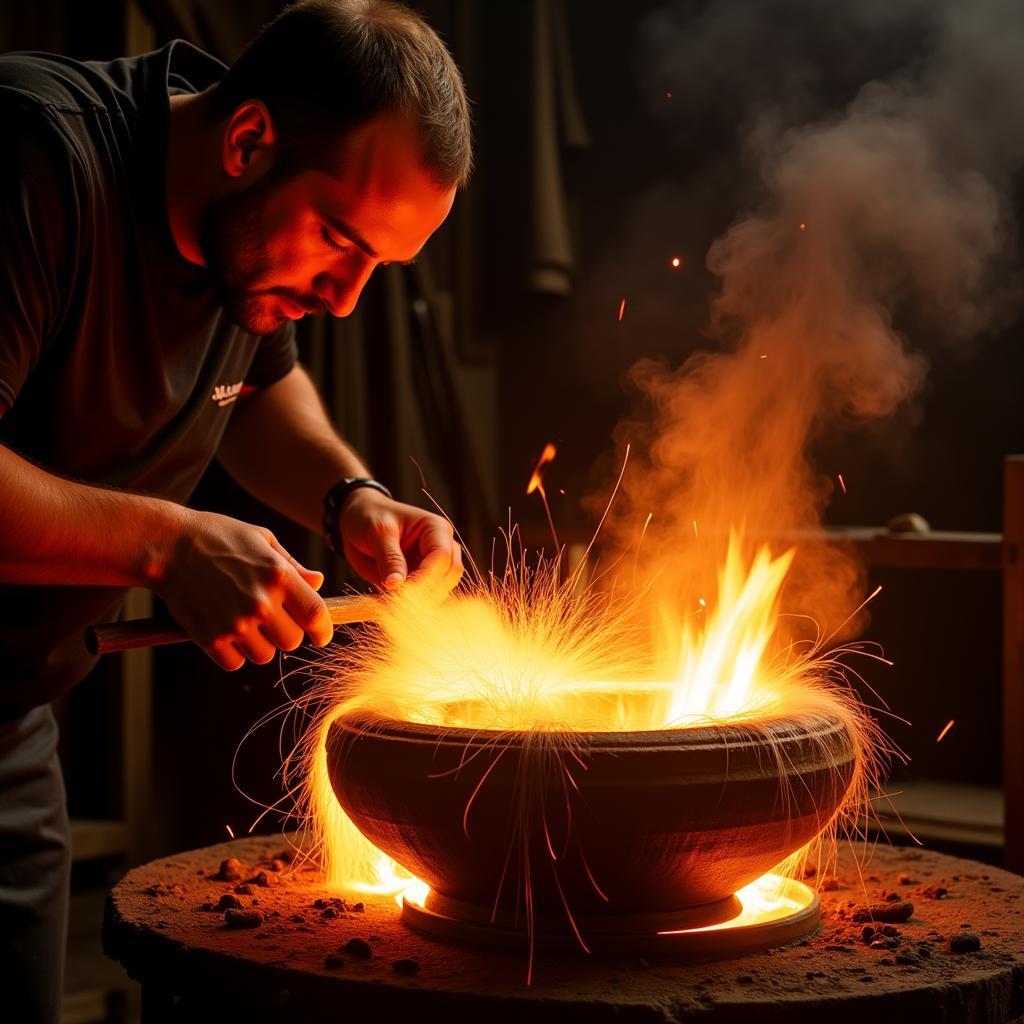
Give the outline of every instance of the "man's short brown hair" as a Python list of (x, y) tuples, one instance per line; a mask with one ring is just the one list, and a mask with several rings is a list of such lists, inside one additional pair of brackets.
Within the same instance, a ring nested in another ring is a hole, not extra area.
[(383, 113), (399, 113), (413, 116), (419, 128), (425, 169), (444, 187), (465, 185), (472, 167), (471, 134), (468, 104), (461, 76), (444, 43), (419, 15), (394, 0), (299, 0), (273, 20), (237, 59), (213, 92), (217, 114), (231, 113), (245, 100), (258, 99), (267, 105), (278, 133), (282, 164), (289, 168), (331, 165), (335, 138)]

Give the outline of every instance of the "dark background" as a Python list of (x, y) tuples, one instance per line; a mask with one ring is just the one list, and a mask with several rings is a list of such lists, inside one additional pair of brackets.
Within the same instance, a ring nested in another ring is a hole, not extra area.
[[(703, 93), (673, 89), (672, 73), (645, 63), (648, 17), (666, 4), (565, 2), (575, 82), (591, 145), (563, 155), (565, 194), (576, 245), (570, 295), (541, 295), (529, 287), (531, 69), (529, 4), (433, 0), (416, 5), (445, 33), (465, 71), (475, 106), (478, 170), (455, 219), (430, 246), (442, 284), (453, 294), (463, 411), (488, 496), (465, 515), (486, 513), (498, 527), (510, 506), (513, 518), (536, 524), (540, 509), (522, 493), (537, 454), (548, 440), (560, 447), (548, 478), (560, 523), (582, 524), (579, 500), (608, 473), (613, 427), (631, 405), (622, 379), (630, 365), (643, 355), (661, 354), (676, 364), (703, 344), (712, 279), (703, 264), (707, 247), (757, 195), (738, 143), (738, 130), (754, 103), (776, 95), (814, 117), (843, 105), (864, 82), (919, 58), (931, 22), (925, 5), (908, 4), (902, 17), (879, 26), (823, 5), (766, 3), (754, 25), (755, 51), (743, 53), (749, 34), (723, 40), (721, 57), (757, 72), (730, 92), (728, 75)], [(1024, 449), (1019, 395), (1024, 366), (1018, 321), (960, 350), (933, 343), (909, 322), (899, 325), (932, 363), (927, 386), (910, 414), (860, 435), (835, 439), (817, 454), (824, 473), (843, 472), (850, 489), (828, 512), (832, 524), (881, 524), (897, 512), (918, 511), (937, 529), (1000, 531), (1002, 457)], [(997, 784), (1000, 771), (1000, 581), (996, 574), (873, 572), (886, 589), (874, 607), (869, 637), (883, 643), (896, 668), (865, 668), (868, 679), (909, 725), (892, 725), (892, 737), (913, 757), (907, 776)], [(157, 654), (153, 854), (218, 841), (227, 825), (242, 833), (258, 812), (231, 784), (231, 762), (248, 727), (281, 704), (280, 665), (222, 675), (197, 652), (184, 647)], [(119, 740), (109, 666), (99, 670), (67, 701), (65, 749), (73, 814), (115, 815)], [(39, 1), (0, 12), (0, 48), (54, 50), (85, 58), (109, 58), (124, 52), (124, 4)], [(225, 60), (275, 5), (140, 3), (160, 43), (187, 28)], [(375, 466), (400, 466), (420, 442), (393, 429), (390, 400), (369, 374), (366, 384), (367, 419), (359, 442), (368, 447)], [(245, 742), (239, 758), (239, 783), (267, 803), (279, 796), (277, 728), (270, 725)], [(196, 504), (270, 524), (298, 551), (312, 542), (242, 495), (216, 470), (196, 497)], [(359, 338), (372, 368), (377, 342), (369, 329)], [(441, 466), (432, 482), (441, 491), (459, 467)], [(372, 283), (364, 304), (380, 302), (384, 280)], [(939, 747), (934, 738), (950, 717), (958, 723)], [(688, 5), (691, 18), (714, 8), (704, 3)], [(628, 305), (622, 323), (616, 318), (623, 295)], [(260, 828), (280, 827), (273, 815)]]

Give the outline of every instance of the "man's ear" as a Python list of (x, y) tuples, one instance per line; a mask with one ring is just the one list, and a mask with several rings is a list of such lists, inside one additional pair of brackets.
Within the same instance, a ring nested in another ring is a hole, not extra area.
[(238, 106), (232, 115), (225, 130), (222, 142), (222, 166), (229, 177), (240, 178), (248, 175), (258, 177), (272, 165), (276, 152), (276, 135), (270, 113), (260, 100), (248, 100)]

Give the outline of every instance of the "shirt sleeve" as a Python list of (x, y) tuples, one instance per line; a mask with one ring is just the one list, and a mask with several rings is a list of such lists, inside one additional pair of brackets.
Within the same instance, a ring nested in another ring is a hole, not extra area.
[(294, 322), (289, 321), (275, 333), (261, 337), (260, 341), (245, 379), (246, 388), (264, 388), (284, 377), (297, 362), (298, 354)]
[(42, 111), (27, 111), (15, 104), (0, 102), (0, 116), (4, 120), (7, 143), (11, 147), (0, 162), (0, 402), (10, 408), (50, 339), (58, 329), (74, 288), (74, 269), (79, 259), (73, 250), (81, 243), (80, 191), (71, 151)]

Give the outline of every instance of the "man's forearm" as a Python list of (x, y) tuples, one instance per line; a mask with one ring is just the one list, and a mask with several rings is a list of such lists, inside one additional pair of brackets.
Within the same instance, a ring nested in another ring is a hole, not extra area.
[(329, 487), (341, 478), (368, 475), (368, 470), (356, 452), (339, 438), (327, 416), (315, 387), (304, 369), (297, 365), (286, 377), (240, 402), (234, 411), (218, 454), (227, 471), (247, 490), (266, 504), (317, 533), (320, 529), (322, 498)]
[(0, 581), (7, 583), (115, 586), (150, 586), (160, 577), (169, 554), (186, 527), (189, 510), (165, 500), (81, 484), (52, 475), (0, 445)]

